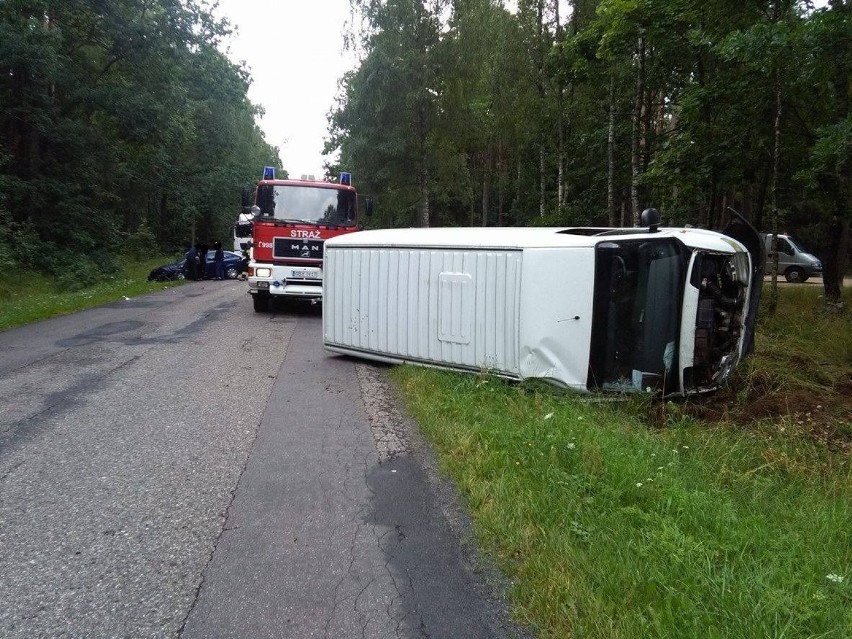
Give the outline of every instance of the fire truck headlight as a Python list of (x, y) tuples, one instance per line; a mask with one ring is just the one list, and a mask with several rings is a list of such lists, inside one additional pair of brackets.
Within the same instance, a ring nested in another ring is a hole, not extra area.
[(255, 268), (255, 273), (256, 277), (271, 277), (272, 272), (270, 268), (263, 268), (257, 267), (259, 268)]

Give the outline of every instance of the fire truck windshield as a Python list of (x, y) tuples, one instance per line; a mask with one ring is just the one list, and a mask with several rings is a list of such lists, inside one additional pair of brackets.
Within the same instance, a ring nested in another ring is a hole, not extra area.
[(342, 226), (355, 226), (357, 222), (355, 196), (352, 191), (334, 188), (294, 185), (279, 185), (273, 186), (265, 185), (258, 188), (257, 203), (261, 210), (261, 215), (270, 216), (283, 221), (321, 225)]

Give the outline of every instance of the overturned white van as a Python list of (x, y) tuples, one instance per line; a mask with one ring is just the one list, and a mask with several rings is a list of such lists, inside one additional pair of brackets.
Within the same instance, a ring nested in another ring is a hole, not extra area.
[(473, 372), (485, 371), (512, 379), (541, 378), (578, 391), (611, 390), (683, 395), (717, 389), (751, 347), (764, 260), (762, 239), (741, 217), (725, 234), (691, 228), (443, 228), (364, 231), (330, 239), (325, 244), (325, 289), (323, 297), (323, 337), (326, 350), (391, 363), (405, 362)]

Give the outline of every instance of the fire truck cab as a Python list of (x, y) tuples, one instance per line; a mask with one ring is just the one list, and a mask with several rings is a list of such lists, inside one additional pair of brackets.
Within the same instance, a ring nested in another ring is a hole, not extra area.
[(265, 167), (263, 179), (258, 182), (253, 202), (243, 199), (244, 210), (256, 207), (252, 225), (252, 253), (248, 268), (249, 291), (256, 312), (266, 312), (272, 298), (301, 298), (317, 302), (321, 301), (323, 292), (323, 250), (325, 240), (358, 230), (358, 198), (349, 173), (342, 172), (338, 182), (329, 182), (306, 176), (299, 180), (276, 179), (274, 167)]

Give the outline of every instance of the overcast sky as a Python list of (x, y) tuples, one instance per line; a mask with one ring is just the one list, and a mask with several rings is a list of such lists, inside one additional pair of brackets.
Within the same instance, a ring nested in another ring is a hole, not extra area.
[(266, 110), (260, 124), (269, 143), (279, 147), (284, 169), (297, 178), (304, 174), (323, 175), (323, 143), (327, 135), (327, 115), (334, 102), (338, 80), (353, 64), (351, 57), (343, 54), (343, 29), (350, 16), (349, 0), (220, 0), (216, 15), (227, 18), (238, 32), (227, 41), (231, 60), (247, 62), (253, 81), (249, 91), (249, 99)]

